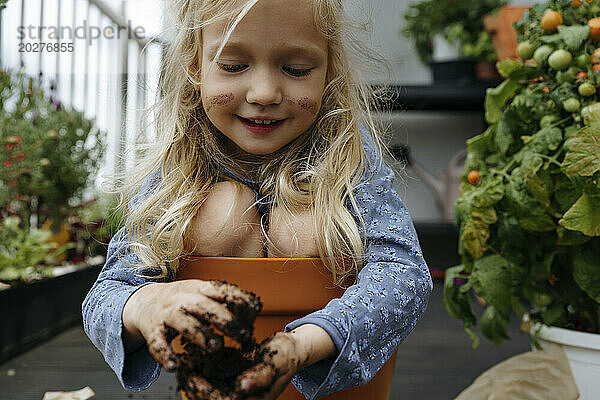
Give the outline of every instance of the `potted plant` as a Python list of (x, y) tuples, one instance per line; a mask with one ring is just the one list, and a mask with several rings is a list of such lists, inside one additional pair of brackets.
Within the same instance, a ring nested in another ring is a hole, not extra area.
[[(404, 16), (406, 26), (402, 33), (414, 41), (416, 51), (421, 61), (431, 67), (435, 81), (454, 80), (472, 81), (475, 74), (474, 64), (478, 63), (482, 65), (493, 63), (496, 59), (491, 40), (483, 25), (483, 19), (485, 15), (497, 11), (507, 0), (424, 0), (411, 5)], [(494, 77), (484, 74), (479, 77), (489, 79)], [(481, 66), (478, 70), (485, 71)]]
[[(476, 347), (478, 339), (472, 329), (478, 321), (471, 307), (471, 292), (481, 298), (486, 307), (479, 319), (482, 334), (498, 345), (507, 337), (506, 326), (513, 313), (523, 320), (552, 327), (537, 329), (532, 338), (536, 343), (538, 333), (546, 341), (557, 332), (575, 335), (575, 346), (580, 344), (583, 336), (589, 345), (584, 353), (592, 355), (594, 346), (600, 349), (600, 178), (600, 107), (597, 90), (600, 80), (600, 18), (600, 0), (554, 0), (533, 6), (517, 25), (520, 61), (506, 59), (497, 68), (506, 79), (496, 88), (488, 89), (485, 104), (488, 129), (467, 142), (468, 151), (459, 199), (456, 204), (455, 221), (460, 233), (459, 251), (463, 263), (446, 271), (444, 298), (448, 312), (463, 321)], [(577, 375), (580, 370), (600, 372), (600, 358), (582, 367), (567, 353), (582, 399), (600, 391), (597, 379), (585, 384)]]
[[(3, 311), (3, 322), (0, 331), (0, 362), (5, 360), (77, 322), (80, 318), (80, 304), (99, 271), (99, 266), (89, 268), (90, 263), (99, 263), (81, 255), (93, 255), (86, 243), (80, 240), (76, 244), (72, 239), (80, 239), (82, 231), (90, 231), (91, 225), (81, 225), (78, 230), (74, 222), (83, 221), (83, 192), (96, 172), (102, 155), (103, 136), (82, 113), (66, 108), (53, 96), (46, 97), (39, 82), (22, 74), (0, 70), (0, 284), (0, 306)], [(82, 261), (78, 267), (74, 265), (74, 261)], [(69, 265), (56, 268), (66, 261)]]

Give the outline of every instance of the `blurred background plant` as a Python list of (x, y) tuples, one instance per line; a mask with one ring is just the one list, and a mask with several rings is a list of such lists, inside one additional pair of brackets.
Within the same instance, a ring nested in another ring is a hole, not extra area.
[(496, 12), (509, 1), (506, 0), (424, 0), (411, 5), (405, 14), (406, 26), (402, 33), (414, 41), (415, 49), (421, 61), (426, 64), (432, 61), (433, 47), (433, 37), (440, 33), (449, 43), (460, 43), (460, 49), (462, 57), (479, 62), (495, 62), (496, 58), (490, 38), (483, 25), (483, 17), (488, 14)]
[(105, 134), (94, 127), (94, 121), (86, 118), (82, 112), (67, 108), (52, 94), (43, 93), (41, 78), (35, 79), (18, 72), (0, 71), (0, 221), (0, 236), (3, 235), (0, 259), (0, 271), (6, 266), (12, 271), (3, 277), (0, 272), (0, 280), (8, 280), (7, 276), (16, 276), (23, 281), (24, 277), (13, 271), (68, 260), (80, 261), (87, 256), (105, 253), (100, 244), (107, 236), (111, 227), (102, 225), (109, 208), (102, 211), (98, 207), (110, 207), (113, 201), (109, 196), (99, 197), (89, 192), (102, 160)]

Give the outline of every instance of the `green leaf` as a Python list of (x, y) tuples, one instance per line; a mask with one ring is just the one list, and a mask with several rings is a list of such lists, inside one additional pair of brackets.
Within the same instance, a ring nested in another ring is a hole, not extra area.
[(557, 244), (563, 246), (572, 246), (584, 244), (590, 240), (590, 237), (585, 235), (579, 231), (575, 231), (566, 229), (561, 226), (557, 226), (557, 231), (558, 239)]
[(581, 232), (588, 236), (600, 236), (600, 194), (589, 194), (584, 192), (581, 196), (563, 216), (559, 223), (564, 228)]
[(502, 118), (498, 123), (495, 138), (496, 145), (502, 154), (506, 154), (511, 144), (515, 141), (509, 125), (505, 118)]
[(449, 314), (456, 318), (464, 321), (465, 325), (472, 326), (476, 324), (476, 317), (471, 308), (471, 303), (468, 293), (463, 293), (454, 283), (454, 278), (464, 278), (461, 274), (463, 268), (462, 264), (454, 267), (449, 268), (445, 271), (444, 290), (443, 298), (445, 307)]
[(462, 231), (461, 242), (466, 250), (475, 258), (479, 258), (482, 257), (487, 247), (486, 244), (490, 235), (489, 226), (488, 224), (478, 219), (470, 218), (467, 221)]
[(510, 58), (507, 58), (502, 61), (497, 63), (497, 69), (500, 74), (505, 78), (510, 78), (516, 72), (522, 71), (526, 67), (520, 62)]
[(508, 323), (507, 319), (502, 316), (495, 307), (490, 305), (485, 310), (480, 319), (480, 325), (482, 333), (488, 338), (498, 347), (504, 339), (509, 339), (506, 328)]
[(579, 198), (581, 193), (573, 182), (564, 175), (559, 175), (556, 179), (555, 185), (554, 198), (559, 207), (559, 211), (564, 214)]
[(589, 36), (590, 30), (588, 25), (558, 25), (558, 33), (561, 38), (565, 43), (570, 51), (574, 51), (579, 50), (582, 44)]
[(504, 196), (504, 186), (503, 181), (501, 177), (496, 177), (489, 180), (479, 189), (473, 193), (473, 206), (479, 208), (486, 208), (495, 204), (501, 200)]
[(486, 300), (488, 304), (492, 305), (500, 311), (504, 313), (508, 313), (511, 302), (511, 291), (513, 276), (518, 274), (516, 267), (512, 267), (510, 263), (504, 258), (499, 255), (495, 254), (475, 260), (471, 278), (475, 292)]
[(540, 37), (540, 41), (541, 41), (544, 43), (554, 43), (559, 41), (562, 40), (561, 36), (558, 34), (554, 34), (552, 35), (545, 35)]
[(519, 86), (517, 81), (512, 79), (508, 79), (495, 88), (490, 88), (486, 90), (485, 109), (485, 117), (488, 124), (493, 124), (499, 121), (502, 116), (502, 110), (511, 96), (515, 93)]
[(548, 182), (546, 182), (541, 178), (537, 174), (532, 176), (526, 176), (525, 180), (526, 186), (529, 191), (533, 196), (544, 208), (548, 209), (550, 206), (550, 194), (552, 187), (548, 188)]
[(598, 303), (600, 303), (600, 273), (598, 265), (598, 261), (600, 258), (600, 254), (596, 254), (590, 250), (584, 249), (575, 253), (573, 261), (573, 277), (576, 282), (581, 288), (587, 294)]
[(600, 170), (600, 123), (593, 123), (592, 125), (581, 128), (569, 141), (569, 150), (563, 162), (563, 168), (566, 174), (572, 176), (591, 176)]
[(529, 193), (526, 188), (524, 180), (517, 175), (515, 170), (505, 189), (505, 196), (507, 200), (507, 210), (516, 217), (521, 227), (525, 230), (543, 232), (553, 230), (556, 226), (553, 220)]

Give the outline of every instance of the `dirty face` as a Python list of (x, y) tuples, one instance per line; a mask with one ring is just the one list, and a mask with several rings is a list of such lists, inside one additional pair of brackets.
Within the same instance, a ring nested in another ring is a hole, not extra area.
[(310, 0), (260, 0), (237, 26), (219, 57), (214, 59), (224, 37), (225, 23), (217, 23), (203, 29), (203, 44), (201, 90), (203, 106), (209, 119), (231, 143), (246, 153), (260, 155), (273, 153), (306, 132), (318, 115), (326, 82), (327, 62), (327, 40), (320, 35), (313, 23), (313, 10)]

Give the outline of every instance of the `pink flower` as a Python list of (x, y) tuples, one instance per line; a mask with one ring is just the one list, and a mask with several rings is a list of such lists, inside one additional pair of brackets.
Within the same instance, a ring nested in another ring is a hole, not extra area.
[(5, 162), (4, 160), (4, 165), (5, 167), (9, 167), (12, 166), (12, 161), (8, 160), (6, 160)]
[(14, 181), (7, 182), (7, 186), (10, 187), (16, 187), (18, 185), (18, 181), (16, 180), (12, 180)]
[(7, 143), (9, 144), (6, 144), (6, 149), (10, 150), (15, 146), (11, 143)]

